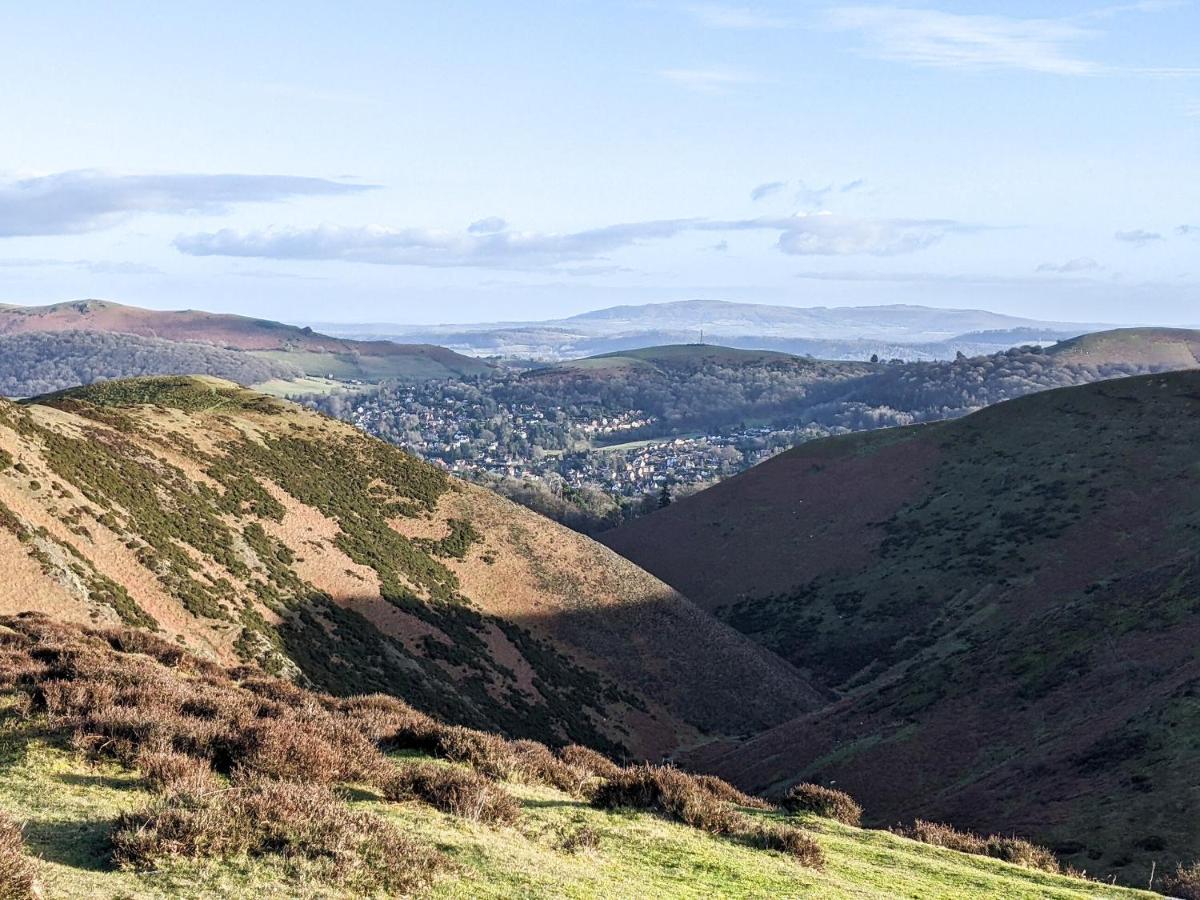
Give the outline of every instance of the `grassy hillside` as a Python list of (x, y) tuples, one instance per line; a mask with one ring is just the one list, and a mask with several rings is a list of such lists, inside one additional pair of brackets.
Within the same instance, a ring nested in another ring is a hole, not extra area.
[(955, 422), (863, 434), (808, 444), (604, 537), (608, 543), (840, 695), (840, 702), (735, 746), (712, 745), (691, 757), (750, 787), (779, 787), (797, 779), (834, 781), (860, 798), (879, 823), (914, 813), (988, 830), (1014, 829), (1049, 844), (1080, 868), (1116, 873), (1127, 883), (1144, 884), (1152, 863), (1160, 870), (1195, 854), (1200, 832), (1193, 773), (1200, 762), (1200, 665), (1193, 652), (1200, 635), (1200, 478), (1195, 449), (1200, 443), (1200, 372), (1179, 372), (1051, 391), (995, 406)]
[[(553, 754), (543, 746), (445, 727), (398, 702), (376, 697), (343, 700), (302, 691), (249, 668), (226, 670), (131, 629), (79, 629), (36, 616), (0, 618), (0, 826), (16, 838), (0, 845), (0, 893), (7, 897), (92, 898), (343, 897), (624, 897), (1003, 898), (1134, 897), (1134, 892), (856, 828), (812, 813), (787, 811), (714, 782), (659, 769), (623, 769), (580, 747)], [(685, 805), (652, 810), (634, 794), (614, 795), (614, 787), (649, 774), (682, 786)]]
[(774, 366), (793, 368), (811, 366), (813, 362), (790, 354), (766, 350), (747, 350), (708, 344), (673, 344), (607, 353), (571, 361), (531, 373), (531, 377), (546, 376), (579, 372), (602, 373), (609, 370), (638, 369), (685, 372), (698, 370), (708, 366), (747, 366), (751, 367)]
[(1058, 343), (1047, 351), (1060, 361), (1099, 365), (1123, 364), (1143, 366), (1164, 370), (1200, 368), (1200, 331), (1185, 329), (1157, 328), (1130, 328), (1093, 333)]
[(554, 742), (577, 740), (618, 753), (655, 756), (710, 735), (748, 733), (815, 707), (821, 696), (783, 662), (701, 612), (669, 588), (597, 544), (333, 420), (214, 378), (148, 378), (103, 383), (17, 404), (0, 402), (0, 612), (38, 609), (68, 621), (144, 626), (222, 663), (252, 662), (336, 693), (391, 692), (449, 720)]
[[(36, 333), (93, 332), (138, 336), (177, 342), (206, 342), (226, 350), (246, 352), (310, 376), (373, 382), (389, 379), (413, 380), (482, 374), (490, 369), (487, 363), (429, 344), (399, 344), (388, 341), (359, 341), (336, 338), (275, 321), (193, 310), (168, 311), (150, 310), (99, 300), (86, 300), (35, 307), (0, 305), (0, 336)], [(165, 371), (160, 374), (196, 374), (183, 372)], [(297, 392), (312, 385), (298, 386)]]

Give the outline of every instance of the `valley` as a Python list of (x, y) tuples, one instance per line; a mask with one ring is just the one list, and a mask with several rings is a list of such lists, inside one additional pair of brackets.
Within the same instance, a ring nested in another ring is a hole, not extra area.
[(992, 406), (960, 420), (842, 437), (806, 444), (708, 490), (602, 536), (609, 545), (679, 589), (702, 607), (785, 658), (839, 698), (822, 710), (739, 743), (715, 742), (690, 754), (687, 761), (755, 789), (778, 789), (796, 777), (836, 784), (859, 797), (880, 824), (910, 811), (976, 828), (1014, 830), (1045, 842), (1077, 867), (1118, 873), (1137, 884), (1160, 853), (1187, 855), (1198, 836), (1191, 808), (1196, 673), (1191, 649), (1199, 623), (1196, 574), (1200, 500), (1195, 454), (1200, 372), (1176, 372), (1051, 391)]

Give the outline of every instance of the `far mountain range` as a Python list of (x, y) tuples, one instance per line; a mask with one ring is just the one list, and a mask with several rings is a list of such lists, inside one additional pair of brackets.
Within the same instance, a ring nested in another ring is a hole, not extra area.
[(556, 361), (653, 345), (706, 342), (746, 349), (768, 349), (828, 359), (902, 358), (907, 360), (952, 358), (958, 353), (981, 355), (1025, 343), (1052, 342), (1114, 327), (1110, 324), (1045, 321), (1006, 315), (978, 309), (945, 309), (913, 305), (890, 305), (855, 307), (794, 307), (711, 300), (684, 300), (673, 302), (604, 308), (565, 318), (540, 321), (408, 326), (382, 323), (352, 324), (312, 323), (320, 332), (349, 338), (437, 344), (467, 355), (517, 357)]

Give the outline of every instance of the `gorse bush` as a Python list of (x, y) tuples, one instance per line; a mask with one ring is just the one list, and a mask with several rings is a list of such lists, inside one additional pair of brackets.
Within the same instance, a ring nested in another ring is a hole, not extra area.
[(520, 816), (520, 806), (514, 797), (497, 784), (477, 772), (456, 766), (436, 763), (420, 763), (403, 766), (382, 781), (380, 787), (385, 798), (392, 801), (421, 800), (442, 811), (474, 821), (502, 825), (513, 824)]
[(428, 884), (447, 863), (439, 853), (413, 842), (377, 816), (349, 810), (325, 785), (277, 781), (257, 774), (238, 779), (226, 790), (200, 797), (172, 796), (159, 805), (120, 816), (113, 834), (114, 860), (123, 867), (150, 870), (176, 858), (257, 856), (270, 853), (281, 857), (300, 873), (361, 892), (384, 891), (407, 894)]
[(899, 833), (914, 840), (971, 854), (991, 857), (1026, 867), (1056, 873), (1062, 871), (1059, 862), (1051, 851), (1021, 838), (992, 835), (985, 836), (958, 830), (949, 825), (917, 819), (909, 828), (899, 829)]
[(853, 826), (860, 826), (863, 809), (850, 795), (842, 791), (810, 783), (801, 783), (791, 787), (784, 796), (782, 804), (788, 811), (799, 812), (809, 812)]
[(13, 900), (24, 900), (40, 896), (35, 863), (26, 853), (20, 824), (4, 813), (0, 811), (0, 897)]

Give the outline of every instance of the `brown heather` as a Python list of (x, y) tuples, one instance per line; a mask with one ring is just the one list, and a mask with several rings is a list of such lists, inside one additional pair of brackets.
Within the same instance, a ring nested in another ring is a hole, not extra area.
[(574, 768), (585, 772), (594, 777), (601, 778), (611, 778), (616, 776), (620, 773), (621, 767), (604, 755), (590, 748), (576, 744), (571, 744), (560, 749), (557, 754), (563, 762)]
[(944, 847), (966, 853), (991, 857), (1029, 868), (1055, 873), (1059, 873), (1061, 869), (1059, 862), (1051, 851), (1021, 838), (992, 835), (985, 836), (958, 830), (948, 825), (917, 819), (910, 827), (897, 830), (903, 836), (937, 846)]
[(180, 795), (196, 798), (221, 788), (221, 781), (208, 763), (204, 760), (171, 750), (155, 750), (143, 746), (134, 761), (135, 766), (146, 782), (148, 787), (155, 792), (167, 796)]
[[(605, 782), (596, 791), (591, 803), (602, 809), (630, 808), (647, 810), (712, 834), (727, 837), (755, 846), (787, 853), (805, 865), (816, 868), (823, 866), (824, 856), (818, 844), (803, 830), (792, 826), (764, 822), (740, 812), (722, 795), (727, 793), (723, 787), (714, 790), (709, 779), (680, 771), (671, 767), (646, 765), (630, 767)], [(739, 792), (725, 784), (729, 791)]]
[[(69, 734), (77, 751), (136, 769), (160, 798), (156, 806), (126, 815), (114, 837), (114, 858), (123, 865), (146, 869), (172, 857), (275, 854), (309, 874), (360, 890), (402, 891), (425, 882), (442, 864), (432, 851), (418, 847), (382, 820), (350, 810), (332, 790), (339, 784), (373, 785), (390, 801), (417, 800), (452, 814), (490, 825), (510, 825), (519, 819), (520, 803), (497, 782), (508, 780), (547, 786), (589, 798), (598, 808), (636, 807), (748, 845), (787, 853), (810, 867), (821, 865), (821, 849), (801, 828), (753, 818), (736, 807), (772, 808), (715, 777), (691, 775), (670, 767), (620, 766), (595, 751), (575, 744), (555, 752), (542, 744), (444, 724), (393, 697), (376, 694), (342, 699), (310, 691), (250, 667), (221, 669), (157, 637), (127, 629), (95, 630), (60, 624), (38, 613), (0, 617), (0, 689), (23, 699), (27, 714), (44, 714), (50, 726)], [(384, 754), (394, 750), (417, 750), (456, 763), (395, 763)], [(566, 841), (573, 850), (593, 847), (597, 836), (583, 833)]]
[(508, 825), (516, 822), (520, 814), (520, 805), (512, 795), (488, 778), (475, 771), (457, 766), (435, 763), (418, 763), (400, 767), (383, 781), (379, 786), (385, 798), (392, 801), (420, 800), (442, 811), (474, 821), (498, 825)]
[(1162, 891), (1168, 896), (1180, 898), (1180, 900), (1200, 900), (1200, 862), (1194, 862), (1189, 867), (1178, 866), (1175, 872), (1165, 875), (1162, 879), (1160, 885)]
[(21, 825), (0, 811), (0, 897), (16, 900), (24, 900), (40, 896), (35, 863), (25, 852)]
[(176, 794), (158, 805), (121, 816), (113, 833), (114, 859), (121, 867), (150, 870), (176, 858), (259, 856), (270, 853), (281, 857), (301, 875), (307, 874), (355, 891), (407, 894), (428, 884), (449, 863), (437, 851), (418, 845), (378, 816), (349, 810), (327, 786), (274, 780), (253, 774), (222, 791), (194, 797)]
[(791, 787), (784, 796), (782, 804), (787, 810), (794, 812), (811, 812), (823, 817), (833, 819), (844, 824), (857, 827), (861, 824), (862, 808), (850, 795), (842, 791), (815, 784), (801, 783)]

